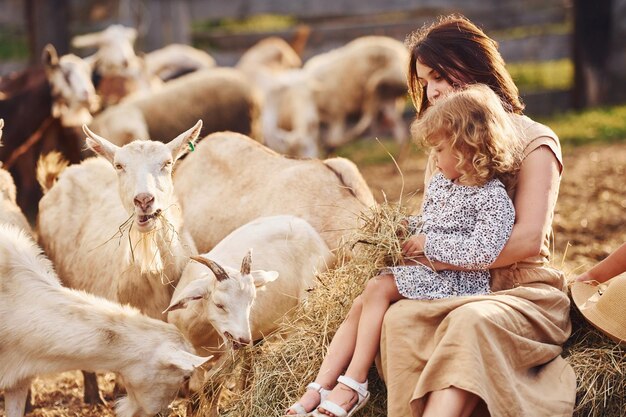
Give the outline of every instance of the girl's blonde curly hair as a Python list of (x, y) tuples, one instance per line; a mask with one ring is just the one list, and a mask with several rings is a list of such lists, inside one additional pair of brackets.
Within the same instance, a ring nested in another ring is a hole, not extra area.
[(472, 84), (441, 97), (418, 119), (411, 125), (411, 132), (414, 138), (431, 147), (435, 146), (443, 140), (449, 140), (453, 151), (458, 157), (457, 169), (461, 175), (460, 180), (464, 183), (481, 186), (493, 178), (498, 178), (509, 187), (521, 165), (522, 155), (520, 132), (514, 128), (509, 114), (505, 110), (499, 97), (488, 86), (481, 84)]

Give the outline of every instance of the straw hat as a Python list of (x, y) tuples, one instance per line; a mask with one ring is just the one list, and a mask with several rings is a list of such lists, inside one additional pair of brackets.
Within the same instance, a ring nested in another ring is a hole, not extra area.
[(616, 277), (602, 284), (596, 286), (581, 282), (575, 282), (571, 287), (571, 292), (573, 300), (578, 309), (587, 320), (595, 327), (607, 335), (616, 342), (626, 342), (626, 276)]

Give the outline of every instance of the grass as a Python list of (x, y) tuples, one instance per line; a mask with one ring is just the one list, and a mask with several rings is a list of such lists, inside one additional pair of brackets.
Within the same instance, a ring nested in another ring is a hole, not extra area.
[(539, 119), (539, 121), (551, 127), (559, 137), (564, 146), (572, 145), (573, 146), (594, 143), (608, 143), (626, 140), (626, 104), (599, 108), (588, 109), (581, 111), (572, 111), (546, 118)]
[(336, 155), (350, 159), (359, 165), (376, 165), (388, 163), (391, 159), (389, 155), (397, 156), (400, 151), (400, 147), (392, 138), (380, 138), (379, 140), (368, 138), (363, 139), (352, 142), (336, 150)]
[(495, 39), (522, 39), (527, 37), (536, 36), (549, 35), (568, 34), (573, 31), (573, 22), (569, 20), (561, 23), (557, 23), (538, 25), (518, 26), (500, 30), (498, 30), (488, 33)]
[(217, 31), (234, 34), (239, 33), (256, 32), (273, 31), (287, 29), (296, 25), (297, 21), (294, 17), (283, 15), (260, 14), (241, 19), (225, 18), (223, 19), (197, 22), (192, 25), (193, 32), (210, 32)]
[(539, 62), (524, 62), (508, 64), (507, 69), (521, 92), (528, 92), (550, 90), (568, 90), (572, 88), (574, 76), (574, 69), (573, 62), (569, 59), (563, 59)]
[(0, 28), (0, 60), (19, 60), (28, 58), (29, 54), (26, 35), (19, 29), (8, 28)]

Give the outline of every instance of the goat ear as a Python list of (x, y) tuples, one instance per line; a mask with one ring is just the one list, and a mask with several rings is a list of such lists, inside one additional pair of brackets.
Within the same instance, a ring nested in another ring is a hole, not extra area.
[(176, 349), (166, 348), (161, 359), (165, 365), (172, 365), (186, 372), (191, 372), (205, 363), (213, 357), (213, 355), (206, 357), (198, 356), (181, 349)]
[(120, 148), (102, 137), (99, 136), (92, 132), (87, 126), (88, 125), (83, 125), (83, 131), (87, 137), (86, 138), (86, 145), (95, 152), (95, 153), (104, 157), (110, 162), (113, 163), (115, 154)]
[(47, 44), (44, 48), (42, 52), (42, 62), (45, 68), (49, 70), (56, 68), (59, 64), (59, 60), (57, 52), (55, 48), (52, 44)]
[(198, 137), (201, 131), (203, 123), (202, 120), (198, 120), (194, 127), (184, 132), (174, 139), (170, 141), (167, 145), (171, 152), (175, 161), (182, 156), (190, 150), (193, 150)]
[(252, 258), (252, 248), (250, 248), (242, 260), (241, 271), (240, 271), (242, 275), (246, 275), (250, 274)]
[(262, 287), (268, 283), (274, 281), (279, 277), (279, 273), (276, 271), (255, 270), (250, 273), (253, 279), (255, 287)]
[(201, 263), (209, 268), (213, 272), (219, 282), (227, 279), (229, 279), (229, 275), (220, 265), (213, 261), (207, 258), (199, 256), (192, 256), (191, 259), (197, 262)]
[(179, 309), (185, 308), (190, 301), (200, 299), (204, 297), (208, 294), (211, 281), (209, 278), (201, 278), (190, 282), (187, 286), (185, 286), (179, 294), (172, 298), (169, 306), (163, 312), (163, 314)]

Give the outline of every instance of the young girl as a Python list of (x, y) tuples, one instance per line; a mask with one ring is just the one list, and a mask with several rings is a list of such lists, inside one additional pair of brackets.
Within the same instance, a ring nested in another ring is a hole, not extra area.
[[(422, 215), (409, 218), (409, 231), (414, 234), (401, 247), (408, 264), (389, 268), (368, 282), (363, 294), (356, 299), (347, 317), (335, 335), (315, 381), (307, 387), (307, 391), (300, 401), (287, 410), (288, 415), (304, 414), (318, 406), (313, 416), (350, 416), (364, 405), (369, 397), (366, 378), (379, 347), (383, 317), (390, 304), (402, 299), (433, 299), (484, 294), (489, 293), (489, 273), (486, 269), (497, 257), (510, 235), (515, 217), (513, 206), (500, 179), (506, 180), (517, 171), (521, 156), (516, 134), (498, 96), (487, 86), (476, 84), (441, 98), (413, 125), (413, 132), (424, 138), (427, 145), (434, 147), (438, 170), (425, 192)], [(438, 272), (424, 265), (410, 262), (410, 258), (423, 253), (429, 260), (448, 263), (466, 269), (462, 271), (448, 270)]]

